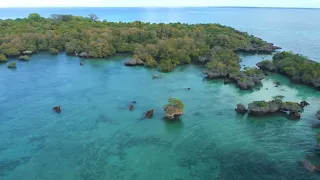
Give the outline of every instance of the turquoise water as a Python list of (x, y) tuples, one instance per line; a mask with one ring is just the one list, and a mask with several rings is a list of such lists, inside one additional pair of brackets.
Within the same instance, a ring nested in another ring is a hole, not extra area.
[(198, 23), (219, 23), (230, 26), (235, 28), (255, 35), (284, 48), (284, 50), (291, 50), (309, 57), (320, 62), (319, 44), (320, 40), (320, 9), (294, 9), (290, 8), (286, 9), (280, 8), (228, 8), (230, 7), (218, 8), (208, 7), (206, 8), (0, 8), (0, 18), (22, 18), (27, 17), (29, 13), (36, 12), (45, 17), (48, 17), (52, 14), (70, 14), (82, 16), (86, 16), (92, 13), (97, 14), (101, 20), (105, 19), (116, 22), (121, 21), (125, 22), (138, 20), (146, 22), (162, 22), (166, 23), (171, 22)]
[[(297, 180), (320, 179), (318, 175), (309, 173), (297, 162), (314, 151), (316, 145), (315, 136), (316, 132), (310, 126), (317, 122), (314, 114), (319, 108), (320, 92), (302, 85), (291, 85), (285, 77), (272, 74), (263, 81), (263, 87), (257, 91), (242, 91), (232, 84), (224, 85), (222, 81), (206, 81), (203, 76), (201, 67), (191, 65), (178, 68), (173, 73), (161, 74), (161, 79), (153, 80), (151, 75), (159, 73), (154, 70), (141, 67), (131, 68), (122, 65), (128, 57), (118, 56), (105, 60), (86, 60), (61, 54), (57, 56), (41, 53), (33, 56), (29, 63), (17, 61), (18, 70), (8, 70), (5, 63), (0, 66), (0, 179), (7, 180), (23, 179), (28, 180), (113, 180), (132, 179), (145, 180), (149, 179), (160, 180), (214, 180), (269, 180), (288, 179)], [(254, 118), (235, 114), (234, 107), (240, 102), (246, 104), (254, 100), (271, 100), (274, 95), (284, 95), (286, 100), (300, 101), (305, 99), (312, 105), (304, 109), (301, 121), (290, 121), (283, 117)], [(185, 114), (179, 122), (167, 122), (162, 119), (164, 114), (162, 107), (170, 96), (180, 98), (185, 103)], [(141, 119), (143, 113), (152, 108), (155, 109), (155, 115), (151, 120)], [(51, 108), (59, 104), (63, 107), (61, 114), (54, 113)], [(137, 101), (134, 111), (130, 112), (128, 106), (132, 100)], [(272, 84), (276, 80), (284, 84), (277, 88)], [(79, 65), (80, 61), (84, 62), (84, 66)], [(191, 91), (184, 91), (189, 86)], [(244, 58), (243, 63), (249, 61)]]

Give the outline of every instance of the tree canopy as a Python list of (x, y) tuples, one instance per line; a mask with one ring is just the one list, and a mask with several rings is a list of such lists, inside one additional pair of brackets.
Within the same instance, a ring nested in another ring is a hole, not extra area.
[(260, 68), (265, 69), (271, 71), (279, 72), (283, 74), (287, 75), (292, 78), (292, 81), (297, 83), (301, 83), (313, 85), (315, 87), (320, 88), (320, 63), (313, 61), (306, 57), (300, 54), (295, 54), (291, 52), (286, 52), (276, 53), (271, 61), (269, 60), (263, 61), (257, 64)]
[(166, 71), (170, 71), (179, 65), (193, 63), (205, 63), (213, 59), (218, 59), (210, 66), (215, 66), (232, 65), (226, 69), (229, 70), (239, 69), (238, 61), (239, 57), (233, 53), (234, 50), (256, 48), (266, 45), (266, 42), (260, 39), (229, 27), (216, 24), (190, 24), (174, 23), (164, 24), (146, 23), (138, 21), (128, 23), (100, 21), (98, 16), (91, 14), (87, 17), (54, 14), (47, 18), (43, 18), (39, 14), (33, 13), (26, 18), (0, 20), (0, 53), (8, 57), (21, 55), (23, 51), (50, 51), (55, 54), (59, 51), (64, 51), (69, 54), (75, 55), (85, 51), (90, 58), (104, 58), (115, 55), (117, 53), (129, 53), (144, 61), (147, 66), (152, 67), (157, 67), (161, 70)]

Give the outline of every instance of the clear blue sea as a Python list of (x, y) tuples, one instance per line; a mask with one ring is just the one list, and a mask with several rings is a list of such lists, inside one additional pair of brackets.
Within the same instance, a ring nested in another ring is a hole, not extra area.
[[(315, 136), (317, 132), (310, 127), (317, 122), (314, 113), (320, 109), (320, 91), (301, 85), (291, 85), (289, 79), (273, 73), (264, 80), (260, 90), (244, 91), (231, 84), (224, 85), (222, 81), (208, 81), (204, 79), (201, 67), (192, 65), (180, 67), (171, 73), (161, 73), (153, 69), (125, 67), (123, 63), (130, 57), (120, 56), (96, 60), (67, 56), (63, 54), (54, 57), (44, 52), (32, 56), (30, 62), (20, 62), (16, 58), (9, 61), (17, 61), (17, 70), (8, 70), (5, 64), (0, 64), (0, 180), (172, 180), (320, 180), (320, 174), (307, 172), (298, 162), (309, 154), (315, 152), (316, 142)], [(37, 12), (44, 16), (57, 13), (79, 15), (95, 14), (110, 21), (132, 21), (136, 20), (156, 22), (221, 23), (253, 34), (282, 47), (286, 50), (291, 50), (319, 60), (320, 38), (320, 10), (312, 9), (219, 8), (153, 9), (132, 8), (60, 8), (28, 9), (0, 9), (0, 18), (26, 17), (30, 12)], [(285, 100), (292, 101), (307, 100), (311, 105), (305, 108), (300, 121), (290, 121), (283, 117), (271, 116), (261, 118), (249, 117), (236, 114), (234, 110), (238, 102), (246, 104), (255, 100), (270, 100), (277, 95), (285, 95)], [(170, 123), (163, 120), (163, 107), (169, 97), (181, 98), (185, 105), (185, 114), (180, 121)], [(253, 66), (257, 62), (270, 56), (242, 56), (244, 65)], [(143, 113), (152, 108), (156, 111), (154, 117), (149, 120), (141, 119)], [(58, 115), (52, 111), (52, 107), (59, 104), (62, 106), (62, 112)], [(127, 106), (133, 101), (137, 101), (134, 111), (130, 112)], [(152, 74), (161, 74), (161, 79), (152, 80)], [(280, 81), (282, 85), (274, 88), (274, 81)], [(314, 163), (320, 164), (320, 159), (315, 159)], [(85, 66), (79, 65), (80, 60)], [(191, 90), (185, 91), (188, 86)]]

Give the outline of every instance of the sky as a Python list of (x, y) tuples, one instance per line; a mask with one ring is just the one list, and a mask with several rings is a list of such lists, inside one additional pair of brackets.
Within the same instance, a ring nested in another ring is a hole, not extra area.
[(320, 8), (320, 0), (0, 0), (0, 7), (151, 7), (179, 7), (202, 6), (235, 6), (258, 7), (290, 7), (313, 8)]

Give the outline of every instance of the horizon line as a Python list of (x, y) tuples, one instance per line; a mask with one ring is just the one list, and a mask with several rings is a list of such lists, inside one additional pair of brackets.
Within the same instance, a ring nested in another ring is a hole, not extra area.
[(259, 6), (108, 6), (104, 7), (98, 6), (74, 6), (76, 7), (70, 6), (64, 6), (58, 7), (60, 6), (52, 7), (43, 6), (41, 7), (0, 7), (0, 9), (9, 8), (174, 8), (172, 9), (177, 8), (261, 8), (280, 9), (320, 9), (320, 7), (281, 7), (265, 6), (267, 7)]

